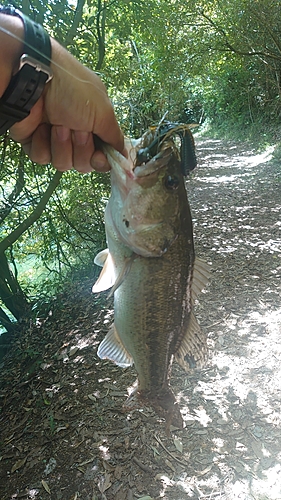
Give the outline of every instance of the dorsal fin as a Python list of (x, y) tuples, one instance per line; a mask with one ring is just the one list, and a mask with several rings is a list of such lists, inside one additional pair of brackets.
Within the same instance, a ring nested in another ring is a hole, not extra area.
[(202, 332), (200, 327), (192, 311), (191, 313), (187, 331), (175, 355), (175, 359), (185, 371), (189, 371), (193, 369), (202, 367), (206, 361), (208, 352), (206, 335)]
[(97, 354), (101, 359), (108, 359), (112, 361), (119, 366), (124, 368), (133, 365), (133, 358), (126, 349), (121, 341), (117, 331), (115, 325), (113, 324), (106, 336), (99, 346)]
[(191, 302), (193, 307), (195, 301), (198, 296), (198, 295), (206, 285), (211, 274), (210, 272), (211, 268), (211, 266), (201, 259), (197, 257), (196, 258), (194, 264), (191, 291)]

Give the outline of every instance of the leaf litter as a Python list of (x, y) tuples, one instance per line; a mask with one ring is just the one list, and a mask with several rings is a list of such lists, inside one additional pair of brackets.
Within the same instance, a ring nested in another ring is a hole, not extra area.
[(196, 307), (196, 314), (209, 339), (210, 359), (205, 369), (187, 376), (177, 365), (173, 366), (171, 383), (181, 409), (185, 425), (183, 431), (172, 427), (169, 437), (165, 431), (165, 424), (148, 406), (123, 412), (122, 406), (135, 381), (134, 368), (123, 370), (96, 357), (96, 350), (113, 318), (113, 305), (104, 295), (92, 296), (90, 290), (95, 280), (94, 275), (59, 298), (50, 315), (25, 328), (20, 338), (14, 338), (13, 347), (1, 364), (0, 400), (1, 404), (0, 500), (20, 499), (85, 500), (161, 500), (210, 499), (281, 500), (281, 415), (280, 404), (281, 352), (280, 239), (281, 175), (279, 164), (270, 159), (270, 151), (259, 155), (246, 144), (201, 138), (198, 142), (199, 166), (186, 183), (193, 216), (196, 253), (212, 263), (212, 276), (208, 287)]

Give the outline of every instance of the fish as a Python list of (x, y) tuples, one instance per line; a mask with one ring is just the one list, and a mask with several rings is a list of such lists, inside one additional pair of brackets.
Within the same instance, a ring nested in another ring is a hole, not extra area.
[[(174, 360), (187, 372), (203, 366), (208, 358), (207, 336), (200, 328), (193, 311), (194, 304), (200, 291), (205, 287), (210, 275), (210, 265), (195, 256), (192, 219), (181, 161), (180, 149), (171, 130), (160, 138), (159, 131), (150, 128), (140, 139), (126, 139), (127, 159), (109, 145), (103, 147), (111, 168), (111, 194), (105, 210), (105, 229), (108, 248), (98, 254), (93, 262), (103, 268), (91, 291), (98, 293), (111, 288), (111, 293), (114, 297), (114, 322), (106, 336), (99, 346), (97, 353), (101, 359), (108, 359), (123, 368), (134, 365), (139, 381), (134, 395), (141, 401), (152, 406), (158, 414), (171, 424), (181, 428), (183, 423), (179, 407), (169, 383), (172, 365)], [(148, 151), (151, 143), (154, 150), (144, 158), (143, 151)]]

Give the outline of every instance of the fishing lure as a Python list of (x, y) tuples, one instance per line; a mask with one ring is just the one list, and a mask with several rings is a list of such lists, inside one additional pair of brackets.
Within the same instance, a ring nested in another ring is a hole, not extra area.
[(197, 166), (197, 162), (194, 143), (193, 136), (190, 130), (186, 125), (177, 123), (167, 122), (159, 125), (156, 129), (154, 138), (147, 147), (140, 148), (137, 153), (137, 164), (146, 163), (157, 154), (160, 146), (167, 138), (176, 135), (180, 138), (181, 143), (180, 150), (181, 166), (182, 174), (186, 176)]

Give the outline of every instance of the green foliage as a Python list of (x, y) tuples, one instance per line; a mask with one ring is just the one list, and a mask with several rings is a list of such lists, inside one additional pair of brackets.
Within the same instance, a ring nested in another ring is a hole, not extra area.
[[(69, 2), (65, 0), (24, 0), (15, 2), (16, 6), (44, 25), (48, 32), (66, 46), (81, 62), (98, 71), (105, 83), (114, 104), (118, 119), (125, 133), (138, 136), (149, 126), (158, 122), (166, 112), (168, 120), (202, 123), (206, 120), (214, 125), (219, 134), (238, 129), (245, 136), (246, 129), (265, 137), (265, 129), (269, 130), (280, 121), (281, 71), (281, 2), (274, 0), (189, 0), (185, 2), (157, 0), (77, 0)], [(43, 167), (28, 160), (19, 146), (3, 136), (0, 147), (1, 168), (0, 173), (0, 256), (5, 267), (5, 259), (10, 262), (12, 281), (4, 276), (4, 267), (0, 272), (0, 306), (3, 318), (10, 306), (5, 303), (5, 287), (15, 299), (15, 289), (22, 300), (20, 311), (26, 310), (26, 302), (44, 303), (53, 292), (54, 283), (61, 284), (76, 268), (85, 267), (92, 263), (95, 253), (106, 245), (103, 224), (103, 211), (110, 189), (108, 175), (91, 174), (82, 176), (75, 172), (68, 172), (58, 181), (51, 166)], [(19, 230), (38, 210), (39, 203), (45, 207), (23, 232)], [(16, 230), (20, 233), (9, 246), (2, 247)]]

